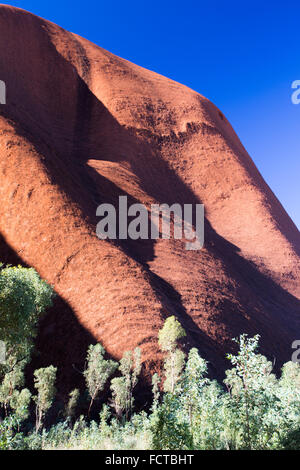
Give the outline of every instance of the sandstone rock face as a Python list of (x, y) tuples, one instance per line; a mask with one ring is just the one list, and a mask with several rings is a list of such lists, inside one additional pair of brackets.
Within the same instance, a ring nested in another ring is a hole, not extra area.
[[(161, 359), (157, 343), (157, 333), (167, 315), (176, 315), (187, 332), (186, 346), (196, 345), (204, 357), (210, 361), (212, 373), (220, 377), (226, 361), (224, 354), (230, 347), (232, 338), (244, 332), (261, 335), (262, 351), (279, 362), (291, 359), (291, 342), (299, 336), (300, 300), (300, 233), (265, 182), (225, 117), (211, 102), (189, 88), (119, 58), (86, 40), (34, 15), (12, 7), (0, 6), (0, 77), (7, 85), (7, 104), (0, 106), (0, 223), (1, 240), (0, 258), (4, 261), (19, 259), (37, 269), (41, 276), (55, 286), (58, 298), (54, 307), (42, 323), (38, 344), (41, 364), (57, 363), (63, 368), (81, 362), (89, 341), (100, 340), (111, 356), (119, 358), (125, 350), (138, 346), (142, 348), (145, 371), (154, 370)], [(96, 238), (96, 207), (103, 202), (117, 204), (119, 195), (128, 195), (128, 202), (155, 203), (205, 204), (205, 247), (198, 251), (187, 251), (182, 240), (123, 240), (116, 242)], [(73, 380), (65, 371), (60, 380)]]

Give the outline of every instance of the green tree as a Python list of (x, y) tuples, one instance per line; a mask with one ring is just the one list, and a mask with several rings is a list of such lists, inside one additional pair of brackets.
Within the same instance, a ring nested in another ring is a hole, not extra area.
[(14, 414), (18, 423), (18, 430), (19, 428), (21, 423), (29, 417), (29, 407), (31, 400), (31, 395), (30, 391), (26, 388), (25, 388), (20, 391), (16, 391), (13, 395), (10, 404), (11, 407), (14, 412)]
[(172, 317), (167, 318), (163, 327), (159, 332), (158, 339), (159, 344), (163, 352), (166, 352), (167, 354), (164, 364), (165, 374), (164, 391), (174, 393), (177, 382), (178, 382), (183, 369), (185, 355), (178, 347), (178, 341), (183, 337), (187, 335), (180, 324), (173, 315)]
[(122, 374), (122, 377), (117, 377), (112, 380), (111, 387), (113, 398), (113, 402), (116, 413), (120, 418), (125, 409), (126, 420), (131, 416), (134, 402), (133, 391), (137, 384), (141, 369), (141, 352), (140, 348), (136, 348), (133, 353), (130, 351), (126, 351), (120, 361), (119, 369)]
[(4, 341), (6, 348), (6, 362), (0, 366), (0, 403), (3, 405), (6, 416), (10, 408), (14, 410), (18, 422), (28, 416), (28, 406), (30, 401), (28, 389), (18, 390), (24, 384), (24, 368), (29, 359), (33, 344), (33, 340), (36, 334), (36, 326), (39, 318), (42, 313), (51, 303), (54, 295), (53, 290), (46, 282), (41, 279), (35, 270), (31, 268), (5, 266), (0, 264), (0, 340)]
[(180, 394), (182, 406), (182, 412), (186, 412), (187, 414), (190, 427), (193, 428), (193, 418), (198, 406), (202, 388), (209, 383), (208, 379), (204, 377), (207, 373), (207, 362), (199, 356), (198, 350), (196, 348), (192, 348), (189, 352), (188, 359), (186, 363), (181, 382), (181, 389)]
[(152, 410), (154, 410), (158, 407), (159, 403), (160, 395), (159, 385), (160, 383), (160, 378), (158, 374), (156, 372), (152, 377), (152, 385), (153, 401)]
[(50, 366), (46, 368), (40, 368), (34, 372), (34, 385), (38, 393), (34, 398), (36, 405), (36, 432), (38, 432), (42, 426), (44, 418), (47, 412), (51, 406), (56, 393), (55, 383), (56, 377), (57, 367)]
[(105, 350), (99, 342), (98, 344), (89, 346), (87, 356), (87, 367), (84, 373), (85, 378), (88, 391), (91, 398), (88, 413), (89, 416), (92, 405), (95, 399), (104, 388), (105, 385), (110, 376), (114, 373), (118, 366), (116, 362), (112, 360), (104, 360)]
[(193, 438), (193, 444), (195, 449), (206, 450), (215, 450), (228, 449), (226, 430), (226, 425), (224, 417), (224, 397), (227, 395), (217, 382), (203, 379), (199, 387), (198, 392), (199, 396), (197, 404), (193, 409), (192, 416), (191, 430)]
[(7, 356), (12, 355), (18, 360), (28, 359), (32, 346), (33, 340), (36, 334), (36, 325), (41, 314), (46, 308), (50, 306), (54, 295), (52, 287), (39, 277), (38, 273), (33, 268), (13, 267), (0, 265), (0, 340), (5, 342), (7, 350)]
[(277, 428), (280, 441), (283, 448), (288, 449), (300, 449), (300, 364), (291, 361), (284, 364), (282, 371), (281, 377), (275, 391), (277, 397), (280, 403), (280, 413), (276, 416)]
[(54, 294), (52, 287), (42, 280), (34, 269), (30, 268), (5, 266), (0, 263), (0, 340), (4, 342), (6, 351), (5, 363), (0, 365), (0, 403), (4, 409), (6, 417), (11, 410), (14, 414), (14, 422), (18, 423), (17, 428), (29, 414), (30, 392), (26, 389), (21, 389), (24, 383), (24, 367), (29, 360), (33, 345), (33, 340), (36, 335), (36, 328), (38, 320), (45, 309), (51, 305)]
[(240, 349), (237, 355), (227, 355), (234, 367), (226, 372), (226, 379), (224, 381), (228, 388), (229, 396), (227, 400), (227, 405), (233, 418), (231, 421), (232, 429), (237, 437), (237, 444), (240, 448), (249, 449), (264, 448), (276, 431), (276, 420), (269, 419), (272, 412), (274, 419), (280, 404), (275, 392), (278, 385), (275, 375), (272, 372), (272, 363), (267, 360), (264, 356), (256, 353), (258, 347), (259, 335), (249, 338), (245, 335), (241, 335), (239, 339), (235, 340), (239, 345)]
[(72, 421), (75, 415), (76, 409), (80, 395), (80, 393), (78, 389), (75, 389), (69, 393), (69, 399), (65, 409), (65, 417), (71, 421)]
[(153, 450), (187, 450), (193, 448), (192, 443), (193, 442), (190, 428), (187, 422), (180, 420), (179, 417), (178, 412), (180, 408), (180, 402), (179, 397), (175, 394), (169, 392), (164, 395), (162, 403), (154, 409), (150, 419), (150, 427), (152, 435), (152, 446)]
[(122, 417), (124, 410), (126, 410), (127, 400), (127, 389), (126, 378), (122, 376), (123, 377), (117, 377), (113, 378), (111, 382), (112, 400), (112, 404), (119, 419)]
[(26, 363), (25, 359), (24, 361), (15, 362), (15, 358), (12, 356), (8, 356), (6, 363), (6, 371), (7, 371), (3, 377), (0, 387), (0, 403), (4, 410), (5, 416), (7, 416), (11, 406), (11, 402), (15, 396), (18, 392), (18, 389), (23, 386), (24, 382), (24, 374), (23, 370)]

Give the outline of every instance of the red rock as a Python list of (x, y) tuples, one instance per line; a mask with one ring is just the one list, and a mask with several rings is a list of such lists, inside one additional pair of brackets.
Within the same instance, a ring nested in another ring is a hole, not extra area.
[[(231, 338), (243, 333), (260, 334), (263, 352), (280, 362), (291, 359), (291, 342), (299, 337), (300, 292), (299, 277), (300, 234), (296, 227), (263, 179), (226, 118), (210, 101), (187, 87), (124, 60), (78, 36), (22, 10), (6, 6), (0, 6), (0, 27), (2, 42), (0, 54), (0, 78), (7, 84), (7, 104), (0, 107), (0, 230), (3, 237), (1, 258), (7, 261), (18, 255), (24, 263), (35, 267), (42, 277), (55, 286), (60, 299), (42, 324), (38, 344), (41, 362), (59, 364), (62, 369), (81, 362), (90, 340), (99, 340), (113, 357), (119, 358), (125, 350), (141, 346), (146, 369), (155, 368), (160, 357), (157, 342), (157, 333), (167, 315), (176, 315), (186, 330), (188, 345), (196, 345), (210, 362), (213, 373), (220, 377), (226, 363), (225, 354), (231, 346)], [(181, 240), (103, 242), (96, 237), (96, 207), (103, 202), (117, 203), (118, 195), (128, 195), (129, 201), (167, 203), (204, 203), (206, 212), (205, 247), (199, 251), (186, 251)], [(65, 369), (61, 380), (73, 380)]]

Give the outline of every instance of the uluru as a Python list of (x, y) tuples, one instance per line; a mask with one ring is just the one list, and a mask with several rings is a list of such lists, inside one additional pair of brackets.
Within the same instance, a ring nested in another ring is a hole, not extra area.
[[(300, 232), (261, 175), (225, 116), (213, 103), (190, 88), (127, 61), (52, 23), (20, 9), (0, 5), (0, 80), (6, 84), (6, 103), (0, 105), (0, 256), (1, 262), (34, 267), (41, 277), (53, 286), (57, 295), (53, 306), (40, 324), (34, 365), (59, 365), (59, 384), (69, 391), (78, 379), (76, 370), (82, 368), (88, 344), (100, 341), (111, 357), (119, 359), (125, 351), (141, 347), (144, 375), (160, 369), (161, 355), (157, 341), (158, 332), (169, 315), (175, 316), (187, 332), (186, 346), (195, 346), (209, 363), (210, 373), (220, 379), (227, 365), (225, 354), (232, 348), (232, 339), (243, 333), (260, 335), (262, 352), (279, 366), (291, 358), (291, 346), (300, 327)], [(184, 241), (178, 239), (100, 240), (96, 233), (98, 205), (105, 203), (117, 206), (120, 196), (127, 196), (129, 204), (140, 203), (150, 208), (151, 204), (203, 204), (205, 209), (205, 243), (201, 250), (186, 250)]]

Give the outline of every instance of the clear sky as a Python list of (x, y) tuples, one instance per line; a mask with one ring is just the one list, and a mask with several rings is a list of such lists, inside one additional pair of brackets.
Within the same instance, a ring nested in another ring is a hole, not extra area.
[(28, 10), (86, 38), (112, 52), (135, 63), (178, 81), (194, 89), (213, 101), (224, 113), (231, 122), (243, 143), (264, 177), (300, 229), (300, 212), (299, 208), (300, 194), (300, 105), (293, 105), (291, 101), (291, 85), (294, 80), (300, 80), (300, 3), (295, 1), (216, 1), (139, 0), (105, 0), (31, 0), (11, 1), (6, 3)]

